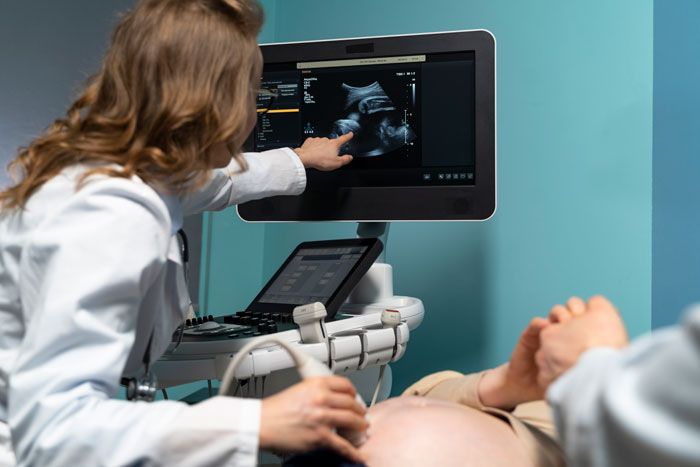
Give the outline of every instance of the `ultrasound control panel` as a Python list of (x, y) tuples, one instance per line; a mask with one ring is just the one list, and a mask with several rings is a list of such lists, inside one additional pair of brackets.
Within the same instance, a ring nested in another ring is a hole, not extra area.
[[(184, 341), (196, 340), (200, 338), (209, 339), (230, 339), (255, 337), (284, 331), (297, 328), (292, 319), (292, 315), (288, 313), (268, 313), (252, 311), (239, 311), (230, 315), (214, 317), (212, 315), (185, 320)], [(336, 315), (333, 320), (346, 318), (344, 315)]]
[[(322, 303), (327, 311), (327, 321), (342, 319), (336, 312), (378, 257), (383, 247), (381, 241), (376, 238), (351, 239), (305, 242), (299, 244), (245, 310), (224, 316), (215, 317), (211, 315), (186, 320), (183, 335), (183, 341), (194, 341), (204, 339), (230, 339), (255, 337), (297, 328), (292, 319), (293, 310), (298, 306), (316, 302)], [(180, 337), (177, 333), (173, 338), (177, 341)]]
[[(202, 339), (211, 340), (245, 338), (257, 337), (263, 335), (272, 334), (298, 328), (292, 319), (292, 315), (285, 313), (264, 313), (252, 311), (239, 311), (230, 315), (215, 317), (211, 315), (186, 320), (183, 341), (194, 341)], [(345, 319), (350, 317), (342, 314), (336, 314), (330, 321), (335, 321)]]

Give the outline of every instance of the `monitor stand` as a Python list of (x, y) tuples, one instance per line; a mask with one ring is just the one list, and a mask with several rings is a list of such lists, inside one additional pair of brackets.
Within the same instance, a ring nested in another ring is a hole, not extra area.
[(394, 295), (392, 266), (385, 262), (389, 227), (389, 222), (359, 222), (357, 232), (357, 237), (377, 237), (382, 241), (384, 248), (378, 259), (360, 281), (338, 312), (349, 315), (364, 315), (380, 313), (385, 309), (390, 309), (400, 311), (402, 321), (406, 322), (410, 329), (414, 329), (420, 325), (423, 319), (424, 313), (423, 303), (417, 298)]
[(356, 233), (357, 238), (379, 238), (382, 242), (384, 248), (381, 253), (376, 262), (379, 263), (386, 263), (386, 255), (388, 239), (388, 235), (390, 226), (390, 222), (359, 222)]
[(357, 230), (357, 238), (379, 238), (383, 245), (383, 249), (376, 261), (355, 288), (348, 298), (347, 302), (355, 304), (367, 304), (383, 302), (393, 297), (393, 275), (392, 266), (386, 262), (386, 256), (390, 223), (386, 222), (359, 222)]
[[(392, 266), (386, 262), (386, 254), (390, 222), (359, 222), (357, 230), (357, 238), (376, 237), (382, 241), (384, 248), (376, 261), (355, 288), (338, 312), (349, 315), (361, 315), (380, 314), (385, 308), (401, 312), (401, 319), (412, 330), (419, 326), (423, 320), (424, 310), (423, 303), (418, 298), (394, 296)], [(366, 394), (372, 391), (377, 383), (378, 367), (372, 367), (344, 375), (351, 380), (361, 394)], [(382, 377), (380, 396), (378, 400), (382, 400), (389, 395), (392, 385), (392, 374), (390, 364)]]

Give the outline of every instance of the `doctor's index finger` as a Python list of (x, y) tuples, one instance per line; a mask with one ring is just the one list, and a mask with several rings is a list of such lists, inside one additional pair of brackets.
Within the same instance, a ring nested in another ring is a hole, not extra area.
[(364, 416), (366, 409), (358, 402), (356, 398), (346, 393), (340, 393), (332, 392), (325, 400), (326, 405), (330, 408), (348, 410)]
[(334, 140), (339, 148), (345, 144), (349, 141), (354, 137), (354, 133), (351, 131), (347, 133), (338, 137)]

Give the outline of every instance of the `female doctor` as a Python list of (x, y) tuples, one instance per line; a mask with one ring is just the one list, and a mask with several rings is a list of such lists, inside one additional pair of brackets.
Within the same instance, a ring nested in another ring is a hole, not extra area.
[(355, 390), (348, 380), (336, 376), (307, 380), (263, 401), (219, 396), (191, 407), (173, 400), (150, 403), (116, 400), (121, 376), (138, 374), (147, 348), (154, 360), (162, 354), (187, 313), (186, 291), (176, 237), (184, 215), (223, 208), (255, 198), (303, 192), (306, 166), (328, 171), (349, 163), (352, 156), (338, 156), (338, 150), (352, 135), (333, 140), (309, 139), (298, 150), (282, 149), (256, 154), (240, 154), (240, 148), (256, 122), (256, 100), (262, 61), (255, 39), (263, 21), (261, 9), (255, 0), (142, 0), (117, 26), (101, 68), (66, 115), (20, 153), (12, 165), (18, 183), (0, 194), (0, 449), (8, 460), (13, 450), (18, 465), (47, 466), (188, 465), (256, 466), (258, 448), (292, 452), (327, 446), (356, 461), (363, 461), (358, 451), (333, 431), (337, 427), (365, 430), (364, 409), (354, 401)]

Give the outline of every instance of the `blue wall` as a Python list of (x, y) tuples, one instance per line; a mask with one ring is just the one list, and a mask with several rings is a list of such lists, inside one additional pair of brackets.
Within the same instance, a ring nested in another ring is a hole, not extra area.
[(697, 204), (700, 199), (700, 184), (697, 179), (700, 174), (700, 2), (693, 0), (655, 1), (654, 12), (654, 115), (653, 250), (653, 311), (652, 324), (655, 328), (676, 322), (685, 307), (690, 303), (700, 301), (700, 209)]
[[(420, 297), (426, 305), (426, 320), (412, 335), (407, 354), (394, 368), (395, 392), (427, 372), (448, 368), (471, 371), (498, 364), (507, 359), (517, 336), (532, 316), (546, 314), (551, 306), (574, 294), (586, 297), (596, 293), (606, 294), (619, 306), (633, 336), (649, 330), (651, 319), (651, 268), (653, 1), (649, 0), (574, 2), (545, 1), (539, 2), (437, 0), (430, 2), (356, 0), (353, 4), (313, 0), (266, 2), (274, 21), (264, 33), (266, 40), (285, 41), (482, 28), (491, 29), (498, 41), (498, 210), (494, 217), (486, 223), (409, 223), (392, 225), (387, 260), (394, 265), (396, 293)], [(354, 236), (355, 224), (294, 224), (246, 225), (233, 220), (231, 210), (213, 216), (212, 256), (226, 257), (223, 269), (212, 268), (212, 278), (223, 271), (232, 287), (241, 280), (252, 285), (260, 255), (264, 255), (260, 286), (299, 241)], [(210, 305), (230, 306), (217, 298), (210, 284)], [(234, 256), (246, 257), (251, 269), (241, 269)], [(239, 300), (241, 307), (256, 291), (248, 289)], [(225, 235), (218, 235), (218, 224), (226, 225)]]

